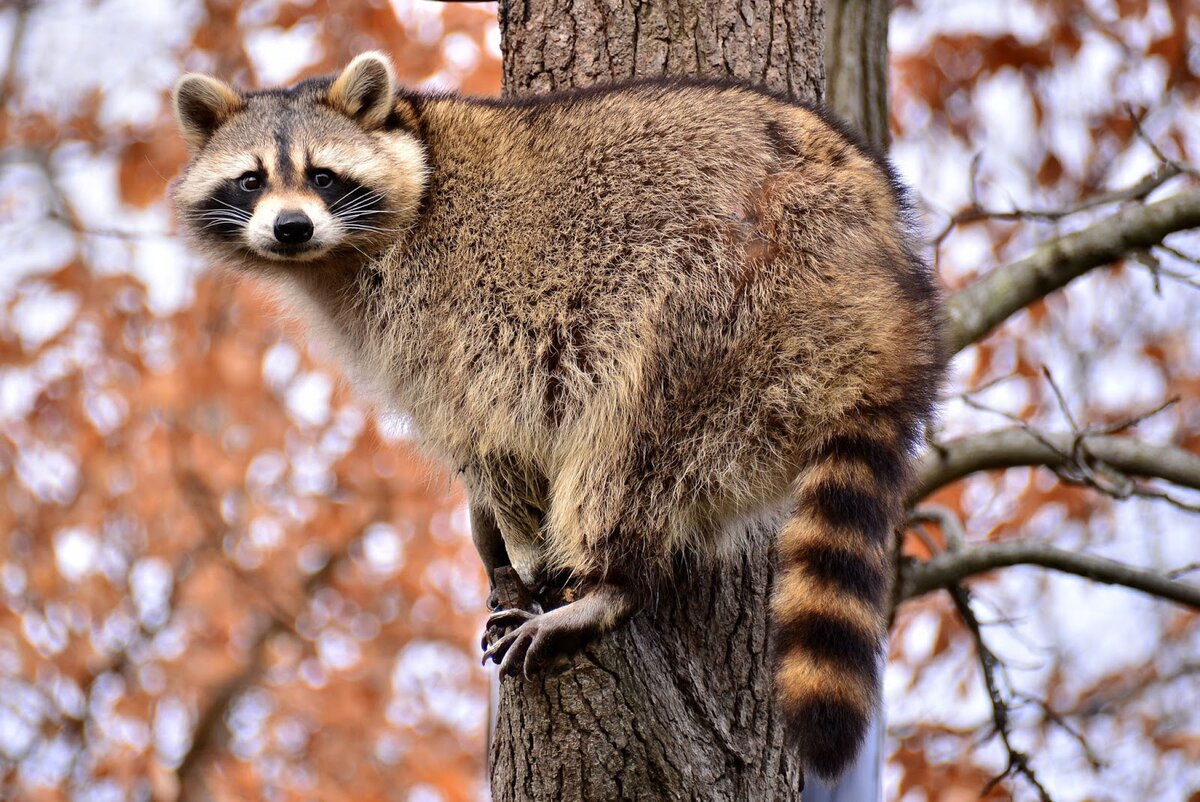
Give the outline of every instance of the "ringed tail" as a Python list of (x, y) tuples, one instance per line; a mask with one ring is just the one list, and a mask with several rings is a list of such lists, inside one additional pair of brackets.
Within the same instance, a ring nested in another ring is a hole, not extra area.
[(880, 410), (840, 421), (814, 452), (796, 487), (794, 513), (781, 530), (777, 541), (778, 569), (775, 576), (771, 607), (774, 641), (776, 691), (790, 746), (798, 750), (806, 770), (825, 780), (835, 780), (852, 764), (878, 707), (892, 575), (892, 536), (902, 514), (913, 428), (905, 423), (907, 417)]

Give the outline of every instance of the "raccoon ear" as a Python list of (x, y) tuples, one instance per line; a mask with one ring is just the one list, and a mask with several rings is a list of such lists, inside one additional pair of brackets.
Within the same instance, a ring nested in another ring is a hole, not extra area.
[(216, 79), (202, 74), (190, 73), (180, 77), (175, 86), (173, 96), (175, 113), (181, 133), (190, 148), (194, 151), (200, 150), (216, 130), (234, 113), (242, 107), (244, 101), (232, 87)]
[(328, 91), (327, 99), (331, 106), (357, 121), (367, 129), (379, 127), (385, 122), (391, 111), (394, 99), (394, 76), (390, 60), (382, 53), (374, 51), (360, 54), (341, 72)]

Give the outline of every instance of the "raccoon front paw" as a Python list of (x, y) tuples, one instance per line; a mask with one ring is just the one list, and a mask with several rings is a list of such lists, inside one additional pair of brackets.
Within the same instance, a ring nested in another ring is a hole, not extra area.
[[(531, 600), (526, 608), (495, 609), (486, 622), (484, 631), (481, 641), (481, 647), (485, 652), (504, 636), (526, 619), (515, 616), (535, 616), (543, 613), (543, 607), (535, 600)], [(486, 652), (482, 662), (486, 663), (488, 657)]]
[(575, 632), (559, 625), (552, 613), (535, 614), (519, 609), (497, 611), (488, 618), (486, 639), (491, 633), (498, 633), (482, 655), (484, 664), (490, 659), (499, 666), (499, 674), (502, 679), (520, 674), (527, 679), (565, 645), (564, 641)]
[(490, 659), (499, 664), (501, 678), (521, 673), (527, 678), (553, 656), (578, 647), (597, 635), (611, 630), (626, 621), (636, 609), (636, 599), (626, 588), (610, 583), (601, 583), (573, 602), (543, 613), (532, 613), (524, 609), (510, 608), (492, 614), (488, 620), (488, 630), (503, 633), (486, 647), (483, 659), (485, 663)]

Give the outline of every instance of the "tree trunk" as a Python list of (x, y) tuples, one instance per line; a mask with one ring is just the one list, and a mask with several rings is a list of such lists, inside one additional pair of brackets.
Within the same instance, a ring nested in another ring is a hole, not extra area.
[[(796, 756), (782, 749), (781, 724), (775, 710), (766, 613), (771, 574), (768, 550), (772, 533), (764, 523), (761, 543), (738, 563), (719, 571), (694, 567), (657, 608), (638, 613), (629, 626), (596, 641), (564, 663), (528, 680), (506, 680), (501, 687), (490, 755), (493, 799), (497, 802), (590, 802), (594, 800), (798, 800), (803, 781)], [(694, 75), (748, 79), (807, 101), (820, 101), (823, 83), (822, 14), (819, 0), (637, 0), (631, 2), (500, 0), (505, 94), (537, 93), (635, 77)]]
[(825, 24), (826, 106), (837, 116), (848, 122), (882, 150), (886, 152), (890, 139), (888, 108), (888, 56), (887, 37), (891, 0), (825, 0)]

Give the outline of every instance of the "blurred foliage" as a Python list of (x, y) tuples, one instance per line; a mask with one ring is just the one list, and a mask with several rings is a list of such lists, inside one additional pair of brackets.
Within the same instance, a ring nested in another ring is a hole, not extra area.
[[(103, 4), (56, 22), (43, 7), (22, 10), (12, 49), (30, 68), (7, 73), (3, 128), (9, 173), (4, 212), (10, 225), (29, 214), (49, 219), (56, 246), (31, 273), (7, 285), (0, 326), (5, 405), (0, 431), (0, 522), (3, 542), (0, 648), (0, 786), (6, 799), (170, 799), (202, 781), (219, 799), (477, 799), (482, 796), (486, 683), (475, 645), (486, 590), (451, 477), (424, 462), (401, 430), (384, 440), (326, 363), (312, 355), (259, 289), (210, 274), (194, 280), (167, 230), (161, 207), (166, 183), (186, 158), (169, 113), (168, 86), (184, 68), (206, 69), (253, 87), (262, 83), (252, 52), (291, 49), (314, 57), (284, 81), (329, 71), (365, 48), (392, 52), (401, 80), (495, 93), (500, 82), (493, 7), (416, 8), (359, 2), (238, 4), (213, 0), (154, 31), (162, 39), (121, 54), (123, 28), (136, 26), (137, 5)], [(95, 24), (114, 60), (143, 57), (159, 69), (150, 114), (118, 122), (123, 83), (100, 73), (42, 104), (25, 96), (38, 65), (21, 51), (40, 27)], [(172, 271), (180, 300), (157, 308), (148, 295), (161, 278), (123, 269), (140, 260), (148, 271)], [(73, 184), (76, 171), (90, 169), (87, 188)], [(271, 49), (266, 35), (293, 37)], [(139, 223), (136, 209), (160, 211)], [(28, 209), (35, 192), (44, 208)]]
[[(176, 240), (161, 197), (186, 157), (169, 115), (169, 86), (184, 69), (206, 70), (251, 87), (331, 71), (365, 48), (388, 50), (406, 84), (496, 94), (501, 73), (494, 5), (336, 0), (8, 3), (1, 12), (9, 56), (0, 91), (0, 769), (0, 797), (33, 800), (177, 799), (205, 786), (217, 799), (460, 800), (485, 798), (486, 673), (476, 666), (485, 587), (453, 477), (424, 461), (401, 420), (378, 422), (349, 396), (326, 357), (253, 286), (201, 271)], [(922, 196), (930, 232), (955, 212), (986, 207), (1070, 207), (1097, 191), (1127, 185), (1155, 165), (1150, 140), (1182, 161), (1196, 157), (1200, 22), (1195, 2), (910, 2), (898, 2), (893, 22), (893, 124), (897, 162)], [(1060, 799), (1186, 798), (1200, 758), (1197, 617), (1116, 590), (1092, 591), (1042, 573), (1016, 571), (975, 585), (994, 606), (1027, 618), (996, 649), (1017, 661), (1011, 688), (1033, 700), (1016, 711), (1025, 747), (1051, 772)], [(1060, 424), (1063, 416), (1040, 374), (1052, 365), (1081, 421), (1116, 421), (1174, 395), (1186, 400), (1138, 427), (1142, 434), (1200, 449), (1200, 351), (1192, 290), (1130, 262), (1039, 303), (956, 361), (955, 388), (943, 424), (950, 434), (1003, 424), (981, 404), (1037, 424)], [(930, 596), (902, 608), (891, 653), (889, 786), (899, 800), (972, 799), (1003, 764), (993, 744), (982, 745), (989, 721), (967, 635), (948, 601)], [(1119, 505), (1039, 471), (1020, 469), (960, 481), (933, 499), (960, 513), (973, 540), (1037, 537), (1171, 561), (1170, 532), (1195, 537), (1195, 520), (1148, 501)], [(940, 273), (951, 288), (1027, 249), (1055, 223), (990, 219), (948, 229), (937, 250)], [(1094, 632), (1143, 634), (1091, 661)], [(929, 548), (913, 537), (908, 551), (926, 557)], [(1182, 271), (1187, 260), (1158, 255)]]

